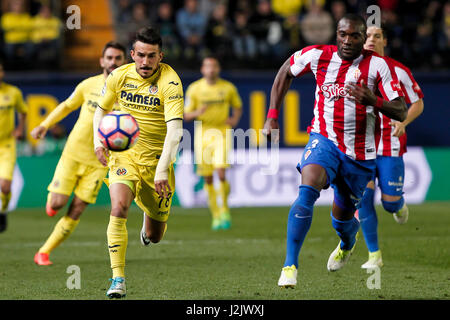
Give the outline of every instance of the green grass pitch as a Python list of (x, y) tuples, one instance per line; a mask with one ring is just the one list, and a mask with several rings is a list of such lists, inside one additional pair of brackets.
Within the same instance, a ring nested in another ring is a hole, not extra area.
[[(289, 208), (236, 208), (232, 210), (233, 224), (231, 231), (211, 231), (208, 209), (189, 209), (173, 208), (165, 238), (158, 244), (143, 248), (138, 237), (142, 221), (142, 213), (135, 207), (131, 208), (127, 225), (129, 238), (126, 263), (127, 299), (179, 300), (240, 299), (272, 300), (277, 299), (295, 300), (306, 299), (450, 299), (450, 219), (449, 202), (410, 205), (410, 219), (406, 225), (397, 225), (391, 216), (378, 206), (379, 236), (384, 264), (380, 274), (380, 289), (368, 289), (367, 282), (371, 275), (359, 267), (367, 260), (367, 251), (363, 237), (359, 238), (355, 252), (344, 269), (333, 273), (327, 272), (326, 265), (329, 255), (337, 245), (338, 238), (331, 226), (329, 207), (316, 207), (311, 228), (301, 250), (298, 283), (296, 289), (279, 289), (277, 284), (285, 254), (286, 221)], [(0, 299), (105, 299), (111, 273), (106, 245), (106, 230), (109, 218), (108, 207), (90, 207), (83, 215), (80, 223), (72, 236), (51, 254), (52, 266), (36, 266), (32, 257), (50, 233), (63, 211), (53, 218), (47, 217), (43, 209), (20, 209), (10, 213), (8, 230), (0, 235)], [(67, 268), (72, 265), (80, 266), (81, 289), (68, 289), (66, 283), (71, 274), (67, 273)]]

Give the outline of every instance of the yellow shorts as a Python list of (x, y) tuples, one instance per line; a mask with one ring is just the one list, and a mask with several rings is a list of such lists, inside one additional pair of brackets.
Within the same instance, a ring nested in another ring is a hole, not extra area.
[(69, 196), (74, 192), (76, 196), (85, 202), (90, 203), (95, 203), (99, 192), (101, 188), (103, 180), (108, 172), (108, 168), (101, 168), (88, 165), (82, 163), (64, 155), (62, 155), (56, 168), (53, 179), (48, 187), (48, 191)]
[(133, 192), (135, 196), (135, 202), (149, 217), (157, 221), (166, 222), (169, 217), (173, 194), (175, 190), (175, 177), (173, 165), (169, 166), (169, 178), (168, 180), (171, 191), (166, 199), (159, 196), (155, 191), (154, 180), (156, 166), (147, 166), (136, 164), (129, 156), (115, 154), (109, 158), (109, 165), (110, 169), (109, 174), (109, 185), (116, 183), (132, 182), (134, 188)]
[(0, 142), (0, 179), (10, 180), (11, 181), (13, 177), (14, 169), (16, 161), (16, 143), (14, 138), (10, 139), (7, 139)]
[(195, 161), (197, 165), (196, 173), (201, 176), (211, 176), (215, 169), (231, 167), (228, 161), (228, 152), (230, 151), (232, 144), (232, 137), (230, 131), (215, 129), (210, 129), (208, 130), (203, 130), (202, 134), (196, 134), (194, 140)]

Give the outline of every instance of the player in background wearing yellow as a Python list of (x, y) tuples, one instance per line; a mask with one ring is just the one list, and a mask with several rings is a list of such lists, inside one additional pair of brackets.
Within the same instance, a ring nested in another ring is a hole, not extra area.
[[(16, 159), (16, 139), (22, 139), (24, 135), (25, 122), (27, 110), (27, 106), (24, 102), (20, 89), (15, 86), (3, 82), (4, 74), (3, 61), (0, 61), (0, 190), (1, 188), (0, 197), (1, 204), (0, 211), (0, 232), (6, 231), (7, 225), (7, 210), (11, 197), (11, 189), (12, 181)], [(18, 124), (15, 129), (15, 114), (16, 110), (18, 114)]]
[(97, 159), (93, 149), (93, 137), (92, 126), (93, 116), (100, 98), (106, 77), (116, 68), (126, 63), (126, 49), (121, 44), (112, 41), (105, 44), (100, 61), (100, 66), (104, 69), (101, 74), (86, 79), (79, 84), (69, 98), (58, 105), (41, 124), (32, 130), (31, 134), (34, 139), (42, 139), (46, 134), (48, 129), (63, 119), (72, 112), (81, 107), (80, 115), (69, 136), (55, 171), (52, 181), (48, 187), (49, 192), (46, 207), (46, 211), (49, 216), (53, 216), (66, 205), (73, 191), (74, 196), (66, 214), (56, 224), (52, 232), (44, 244), (34, 256), (35, 263), (39, 265), (51, 265), (49, 258), (51, 252), (70, 236), (80, 221), (80, 216), (88, 205), (96, 202), (97, 196), (107, 172), (103, 166)]
[[(201, 126), (195, 126), (194, 149), (197, 166), (197, 174), (204, 178), (204, 186), (208, 199), (208, 205), (212, 215), (212, 230), (229, 229), (231, 225), (231, 218), (228, 203), (228, 198), (230, 191), (230, 186), (226, 178), (226, 169), (230, 166), (227, 160), (227, 155), (232, 145), (231, 129), (238, 124), (242, 114), (242, 102), (237, 89), (231, 82), (220, 78), (220, 64), (217, 58), (210, 56), (204, 58), (201, 67), (202, 78), (192, 83), (186, 90), (185, 121), (191, 121), (195, 119), (201, 122)], [(222, 208), (218, 207), (216, 200), (216, 192), (213, 182), (213, 174), (216, 170), (220, 181), (219, 194), (222, 200)], [(233, 110), (230, 118), (230, 106)]]
[(117, 100), (120, 110), (131, 114), (136, 120), (140, 129), (139, 139), (135, 146), (124, 152), (110, 152), (109, 161), (107, 161), (108, 150), (104, 148), (95, 133), (94, 146), (97, 157), (104, 166), (109, 165), (109, 186), (111, 202), (110, 219), (107, 230), (107, 239), (113, 276), (111, 285), (106, 294), (109, 298), (120, 298), (126, 296), (125, 273), (125, 259), (128, 240), (128, 234), (126, 226), (128, 211), (133, 199), (143, 211), (143, 225), (140, 235), (140, 242), (147, 247), (152, 242), (157, 244), (163, 237), (166, 230), (175, 184), (173, 164), (182, 134), (182, 125), (184, 102), (182, 83), (176, 72), (169, 65), (160, 62), (163, 58), (161, 36), (152, 28), (148, 27), (138, 30), (130, 55), (134, 61), (115, 70), (107, 78), (102, 99), (95, 113), (93, 129), (96, 134), (103, 115), (112, 110), (113, 103)]

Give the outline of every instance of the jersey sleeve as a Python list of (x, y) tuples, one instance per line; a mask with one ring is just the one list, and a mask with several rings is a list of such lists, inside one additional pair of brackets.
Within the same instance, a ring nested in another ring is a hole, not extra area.
[(195, 95), (195, 89), (193, 84), (190, 84), (186, 91), (185, 100), (185, 104), (184, 111), (187, 112), (191, 112), (196, 110), (198, 106), (198, 102)]
[(174, 119), (183, 119), (184, 107), (184, 102), (183, 89), (181, 81), (177, 74), (168, 77), (163, 93), (164, 101), (164, 111), (165, 121), (167, 122)]
[(21, 91), (17, 88), (15, 93), (16, 99), (15, 108), (17, 112), (22, 113), (26, 113), (28, 112), (28, 108), (24, 101), (23, 96)]
[(242, 108), (242, 101), (237, 89), (233, 84), (230, 84), (231, 88), (230, 97), (231, 107), (234, 108)]
[(399, 80), (402, 88), (403, 94), (404, 92), (406, 102), (411, 104), (416, 102), (424, 97), (424, 95), (420, 87), (414, 78), (409, 68), (405, 67), (406, 66), (401, 66), (401, 68), (404, 72), (403, 77), (399, 76)]
[(118, 79), (119, 75), (118, 72), (111, 72), (107, 78), (101, 93), (102, 98), (101, 98), (99, 103), (99, 107), (108, 112), (110, 112), (113, 108), (116, 101), (116, 91)]
[(377, 88), (382, 95), (384, 99), (391, 101), (399, 97), (403, 96), (402, 90), (396, 74), (392, 65), (388, 63), (385, 59), (379, 58), (377, 69), (377, 73), (376, 84)]
[(317, 50), (321, 47), (317, 46), (308, 46), (294, 53), (290, 58), (290, 70), (292, 74), (296, 77), (298, 77), (310, 72), (311, 72), (311, 64), (313, 60), (317, 53)]
[(84, 86), (84, 81), (80, 83), (79, 83), (75, 89), (72, 93), (64, 102), (67, 108), (71, 110), (75, 110), (77, 109), (83, 104), (84, 100), (83, 94)]

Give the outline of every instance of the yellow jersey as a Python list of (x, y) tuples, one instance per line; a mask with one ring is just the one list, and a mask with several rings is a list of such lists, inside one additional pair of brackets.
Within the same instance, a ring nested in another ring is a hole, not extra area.
[(15, 111), (22, 113), (26, 113), (28, 110), (26, 105), (24, 102), (22, 94), (19, 88), (9, 84), (0, 81), (0, 142), (2, 142), (13, 138), (13, 132), (15, 128)]
[(242, 108), (242, 102), (237, 89), (231, 82), (220, 78), (212, 85), (207, 83), (206, 79), (202, 78), (190, 84), (186, 91), (186, 99), (185, 112), (192, 112), (206, 105), (208, 109), (196, 119), (202, 122), (203, 129), (211, 128), (226, 129), (230, 127), (226, 123), (230, 113), (230, 107), (235, 108)]
[(30, 38), (34, 43), (38, 43), (44, 40), (54, 40), (59, 38), (62, 24), (60, 20), (56, 17), (51, 17), (47, 19), (38, 15), (32, 18), (32, 28)]
[(31, 16), (27, 13), (22, 13), (18, 14), (16, 13), (8, 12), (3, 14), (1, 18), (1, 26), (4, 32), (4, 36), (5, 42), (10, 44), (17, 43), (22, 43), (28, 41), (30, 37), (30, 33), (32, 24), (32, 20)]
[[(161, 155), (167, 130), (166, 122), (176, 119), (183, 119), (184, 103), (183, 90), (181, 80), (175, 71), (168, 65), (164, 63), (160, 63), (157, 71), (150, 78), (143, 78), (137, 73), (135, 63), (131, 63), (122, 66), (114, 70), (107, 79), (103, 92), (103, 100), (99, 103), (100, 107), (106, 111), (111, 111), (114, 100), (117, 100), (120, 110), (131, 114), (136, 120), (140, 129), (140, 135), (137, 144), (131, 149), (120, 153), (131, 157), (136, 164), (148, 166), (156, 166)], [(113, 157), (116, 152), (112, 152)]]
[(79, 83), (69, 98), (64, 101), (65, 104), (68, 109), (75, 110), (81, 107), (79, 117), (72, 130), (69, 136), (63, 151), (63, 155), (67, 156), (77, 161), (96, 167), (103, 167), (95, 155), (93, 141), (93, 116), (96, 108), (101, 98), (101, 93), (105, 82), (105, 78), (103, 74), (99, 74), (99, 75), (88, 78)]

